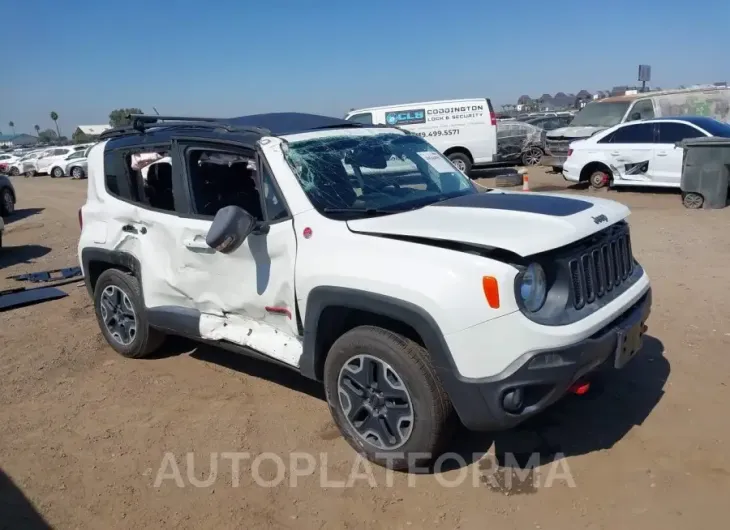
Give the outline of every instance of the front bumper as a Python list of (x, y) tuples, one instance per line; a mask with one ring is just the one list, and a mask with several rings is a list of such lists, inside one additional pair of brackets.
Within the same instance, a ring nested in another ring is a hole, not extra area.
[[(614, 369), (614, 360), (620, 334), (619, 330), (629, 322), (638, 322), (643, 326), (650, 313), (652, 300), (652, 294), (650, 288), (639, 300), (608, 325), (590, 337), (574, 344), (525, 354), (501, 374), (479, 380), (461, 381), (458, 387), (449, 389), (450, 396), (462, 422), (468, 429), (478, 431), (497, 431), (513, 427), (545, 409), (565, 395), (573, 383), (596, 371)], [(517, 389), (522, 389), (524, 407), (518, 413), (508, 412), (503, 405), (505, 395)], [(538, 367), (530, 365), (537, 357), (548, 358), (549, 354), (556, 354), (563, 362)]]

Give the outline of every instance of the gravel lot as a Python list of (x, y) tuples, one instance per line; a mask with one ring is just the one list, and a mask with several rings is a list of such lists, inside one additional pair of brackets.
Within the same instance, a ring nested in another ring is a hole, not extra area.
[[(320, 388), (290, 372), (226, 352), (178, 340), (170, 341), (163, 355), (149, 360), (127, 360), (115, 354), (101, 338), (85, 288), (65, 285), (69, 298), (0, 313), (0, 528), (44, 528), (41, 517), (54, 528), (108, 529), (113, 528), (310, 528), (613, 529), (722, 528), (730, 489), (730, 423), (727, 419), (730, 384), (730, 324), (729, 210), (685, 211), (676, 193), (595, 192), (570, 189), (568, 193), (595, 193), (630, 205), (634, 252), (653, 280), (654, 306), (644, 351), (621, 373), (594, 386), (587, 396), (567, 398), (542, 416), (516, 430), (496, 435), (459, 433), (452, 447), (469, 465), (460, 469), (452, 459), (441, 473), (417, 475), (390, 474), (379, 468), (355, 467), (359, 462), (333, 426)], [(6, 220), (5, 247), (0, 254), (1, 288), (17, 285), (7, 275), (76, 265), (77, 209), (85, 200), (86, 181), (14, 178), (19, 198), (17, 214)], [(536, 170), (529, 175), (533, 190), (551, 191), (566, 188), (561, 177)], [(512, 467), (507, 453), (518, 457), (538, 451), (541, 465), (527, 474)], [(300, 470), (315, 463), (315, 473), (297, 478), (289, 468), (291, 452), (308, 452), (316, 461), (298, 461)], [(228, 452), (248, 452), (252, 459), (242, 461), (236, 478)], [(210, 486), (193, 486), (211, 473), (210, 453), (218, 472)], [(274, 459), (253, 460), (262, 453), (278, 454), (285, 467), (278, 470)], [(170, 474), (155, 487), (161, 467)], [(180, 485), (174, 479), (175, 463), (180, 471)], [(348, 479), (351, 487), (335, 487)]]

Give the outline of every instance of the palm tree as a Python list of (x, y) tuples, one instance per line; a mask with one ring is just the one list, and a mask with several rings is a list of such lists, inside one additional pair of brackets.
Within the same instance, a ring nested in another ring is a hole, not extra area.
[(9, 125), (13, 132), (13, 136), (15, 136), (15, 125), (13, 121), (10, 121), (8, 125)]
[(60, 139), (61, 136), (59, 128), (59, 127), (57, 122), (59, 118), (58, 114), (54, 111), (50, 112), (50, 117), (55, 124), (57, 130), (57, 134)]
[(34, 128), (36, 132), (38, 136), (40, 132), (40, 126), (36, 124), (34, 127)]

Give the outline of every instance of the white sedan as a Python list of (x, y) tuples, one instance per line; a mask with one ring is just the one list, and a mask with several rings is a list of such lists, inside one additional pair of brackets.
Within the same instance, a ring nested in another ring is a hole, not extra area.
[(75, 179), (81, 179), (86, 177), (87, 165), (87, 154), (89, 149), (85, 149), (87, 150), (74, 152), (66, 157), (63, 162), (59, 164), (62, 170), (64, 176), (69, 176)]
[(686, 116), (674, 118), (659, 118), (623, 123), (598, 133), (589, 138), (570, 143), (568, 157), (563, 166), (563, 175), (566, 180), (574, 182), (589, 182), (592, 187), (599, 188), (607, 186), (637, 186), (680, 187), (684, 149), (677, 146), (678, 142), (690, 138), (713, 136), (730, 137), (730, 125), (710, 118)]

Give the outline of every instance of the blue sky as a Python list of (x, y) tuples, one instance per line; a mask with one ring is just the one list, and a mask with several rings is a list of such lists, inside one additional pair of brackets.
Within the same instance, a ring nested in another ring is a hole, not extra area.
[(3, 21), (3, 57), (0, 69), (0, 132), (9, 133), (8, 121), (15, 121), (17, 132), (31, 132), (34, 124), (51, 127), (49, 111), (57, 111), (62, 132), (67, 135), (79, 124), (105, 123), (113, 108), (135, 106), (151, 113), (154, 105), (163, 114), (231, 116), (270, 111), (300, 111), (339, 115), (354, 107), (432, 99), (488, 96), (496, 104), (514, 102), (519, 95), (605, 89), (635, 82), (639, 62), (652, 65), (653, 85), (664, 86), (730, 80), (730, 59), (726, 56), (730, 0), (661, 1), (655, 0), (615, 0), (601, 3), (575, 0), (488, 2), (484, 0), (370, 0), (363, 2), (343, 0), (127, 0), (112, 2), (101, 0), (0, 0), (0, 17)]

